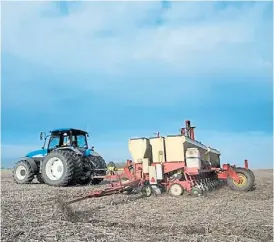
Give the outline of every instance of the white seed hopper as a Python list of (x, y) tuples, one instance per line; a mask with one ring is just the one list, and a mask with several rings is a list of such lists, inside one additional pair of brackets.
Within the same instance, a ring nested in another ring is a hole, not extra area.
[(206, 161), (211, 163), (211, 166), (216, 167), (220, 167), (220, 152), (186, 136), (182, 135), (171, 135), (164, 137), (142, 138), (135, 138), (129, 140), (129, 150), (132, 156), (134, 162), (141, 163), (144, 158), (148, 158), (152, 162), (156, 163), (169, 162), (181, 162), (185, 161), (186, 152), (188, 148), (198, 148), (202, 162)]

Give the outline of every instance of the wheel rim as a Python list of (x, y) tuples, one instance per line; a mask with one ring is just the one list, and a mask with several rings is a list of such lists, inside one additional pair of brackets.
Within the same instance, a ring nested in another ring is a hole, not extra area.
[(148, 197), (151, 196), (152, 192), (152, 190), (150, 186), (146, 186), (144, 187), (143, 187), (142, 191), (144, 195)]
[(148, 185), (145, 189), (145, 192), (147, 196), (150, 196), (151, 194), (151, 189)]
[(180, 196), (181, 195), (183, 191), (182, 187), (178, 184), (173, 184), (170, 188), (170, 193), (175, 196)]
[(61, 178), (63, 174), (64, 170), (64, 166), (62, 162), (59, 158), (55, 157), (53, 157), (48, 160), (46, 164), (45, 171), (48, 178), (52, 180), (57, 180)]
[(239, 178), (240, 178), (240, 182), (238, 183), (234, 180), (233, 179), (233, 184), (238, 187), (241, 187), (246, 186), (247, 182), (247, 177), (246, 176), (242, 174), (238, 174)]
[(16, 177), (20, 180), (26, 179), (25, 178), (27, 174), (27, 171), (25, 167), (22, 165), (21, 165), (17, 167), (16, 172)]

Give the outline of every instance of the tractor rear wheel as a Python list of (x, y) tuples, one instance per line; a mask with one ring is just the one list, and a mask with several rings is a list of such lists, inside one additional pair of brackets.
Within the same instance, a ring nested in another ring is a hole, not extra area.
[(18, 161), (15, 166), (12, 173), (13, 173), (13, 177), (15, 182), (19, 184), (27, 184), (31, 183), (34, 178), (35, 173), (28, 161), (24, 160), (20, 160), (22, 161)]
[[(87, 157), (91, 171), (91, 176), (105, 176), (107, 172), (107, 168), (105, 160), (97, 153), (95, 151), (91, 156)], [(99, 184), (104, 180), (101, 178), (93, 178), (91, 181), (91, 182), (93, 185), (97, 185)]]
[(88, 157), (89, 161), (91, 164), (94, 170), (95, 169), (104, 169), (98, 173), (102, 173), (100, 174), (104, 175), (106, 174), (107, 166), (105, 161), (99, 154), (94, 152), (91, 156)]
[(50, 154), (46, 156), (42, 163), (42, 177), (46, 184), (53, 186), (67, 186), (74, 183), (78, 179), (81, 174), (81, 167), (79, 167), (80, 162), (81, 162), (79, 157), (73, 152), (68, 150), (55, 150), (50, 153)]
[(240, 182), (238, 183), (235, 181), (230, 177), (227, 178), (227, 183), (230, 188), (235, 191), (248, 191), (253, 187), (255, 179), (254, 173), (250, 170), (248, 170), (244, 168), (238, 168), (240, 167), (236, 168), (235, 167), (235, 171), (240, 178)]

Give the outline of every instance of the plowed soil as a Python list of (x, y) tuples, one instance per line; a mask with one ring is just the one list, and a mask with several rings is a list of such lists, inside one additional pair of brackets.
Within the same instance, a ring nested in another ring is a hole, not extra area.
[(70, 206), (70, 210), (62, 210), (55, 205), (57, 198), (67, 200), (83, 195), (91, 189), (98, 189), (103, 186), (91, 186), (56, 188), (41, 184), (22, 185), (14, 184), (10, 171), (2, 171), (1, 184), (2, 191), (1, 200), (1, 241), (8, 241), (12, 242), (19, 241), (61, 241), (66, 242), (89, 241), (199, 241), (248, 241), (252, 242), (273, 241), (273, 170), (254, 170), (256, 178), (256, 190), (246, 193), (233, 192), (225, 186), (202, 197), (192, 197), (186, 194), (180, 197), (172, 197), (165, 194), (144, 198), (137, 195), (125, 195), (121, 194), (87, 200), (79, 202)]

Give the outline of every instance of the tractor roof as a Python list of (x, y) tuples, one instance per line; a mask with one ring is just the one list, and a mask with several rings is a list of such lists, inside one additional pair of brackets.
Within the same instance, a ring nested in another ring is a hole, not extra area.
[(63, 133), (70, 132), (70, 131), (75, 134), (85, 134), (83, 135), (87, 134), (87, 132), (79, 129), (69, 128), (59, 128), (61, 129), (57, 129), (50, 131), (52, 134), (58, 134)]

